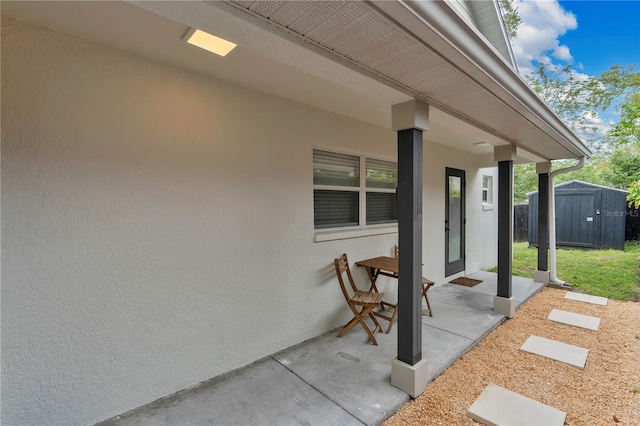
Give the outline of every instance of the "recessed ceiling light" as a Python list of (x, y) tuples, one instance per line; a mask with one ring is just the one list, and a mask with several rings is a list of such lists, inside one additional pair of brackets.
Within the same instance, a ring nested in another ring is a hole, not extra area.
[(237, 46), (236, 44), (196, 28), (192, 28), (184, 35), (183, 40), (190, 44), (224, 57)]
[(492, 146), (492, 145), (486, 142), (477, 142), (473, 144), (478, 147), (488, 147)]

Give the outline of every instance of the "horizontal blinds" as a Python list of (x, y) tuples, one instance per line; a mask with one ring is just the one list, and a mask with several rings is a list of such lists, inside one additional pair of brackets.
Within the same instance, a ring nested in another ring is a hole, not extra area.
[(313, 171), (314, 185), (327, 185), (356, 187), (360, 187), (360, 158), (356, 156), (336, 153), (319, 150), (313, 150)]
[(395, 189), (397, 186), (397, 163), (386, 161), (367, 158), (366, 161), (366, 187), (371, 188), (376, 188)]
[(366, 225), (385, 223), (396, 222), (397, 220), (397, 206), (396, 193), (367, 192), (366, 197)]
[(359, 192), (343, 191), (314, 190), (314, 225), (316, 229), (320, 228), (353, 226), (357, 226), (359, 218)]

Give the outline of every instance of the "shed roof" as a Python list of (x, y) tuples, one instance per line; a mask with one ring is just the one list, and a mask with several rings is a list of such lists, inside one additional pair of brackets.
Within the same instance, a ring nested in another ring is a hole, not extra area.
[[(625, 194), (629, 194), (628, 191), (616, 188), (590, 183), (578, 180), (572, 180), (555, 185), (554, 184), (554, 188), (561, 188), (570, 184), (578, 183), (582, 185), (600, 189), (620, 192)], [(528, 192), (526, 195), (528, 196), (534, 194), (536, 194), (540, 191), (536, 191)]]

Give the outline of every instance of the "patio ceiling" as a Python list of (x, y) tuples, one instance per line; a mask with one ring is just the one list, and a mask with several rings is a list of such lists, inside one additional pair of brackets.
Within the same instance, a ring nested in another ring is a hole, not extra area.
[[(456, 36), (465, 40), (451, 40), (444, 29), (428, 25), (419, 13), (440, 13), (444, 15), (429, 17), (448, 27), (462, 19), (443, 2), (368, 2), (352, 1), (310, 2), (306, 1), (172, 2), (3, 2), (2, 14), (189, 69), (221, 79), (389, 128), (391, 105), (414, 97), (432, 104), (430, 127), (424, 138), (491, 159), (492, 145), (515, 144), (521, 148), (521, 161), (578, 157), (588, 152), (525, 85), (495, 50), (474, 30)], [(238, 48), (225, 58), (218, 58), (180, 41), (188, 27), (197, 27), (238, 43)], [(478, 65), (487, 58), (495, 62), (494, 76)], [(435, 12), (410, 10), (408, 6), (436, 8)], [(475, 51), (466, 53), (459, 48), (463, 45)], [(489, 147), (477, 147), (476, 142), (487, 142)]]
[[(288, 37), (297, 37), (354, 67), (414, 97), (422, 99), (444, 111), (531, 152), (542, 158), (557, 159), (590, 155), (590, 151), (533, 93), (505, 60), (478, 32), (464, 24), (462, 18), (445, 2), (423, 1), (376, 1), (366, 2), (358, 1), (330, 2), (225, 0), (243, 12), (259, 18)], [(219, 7), (221, 2), (210, 2)]]

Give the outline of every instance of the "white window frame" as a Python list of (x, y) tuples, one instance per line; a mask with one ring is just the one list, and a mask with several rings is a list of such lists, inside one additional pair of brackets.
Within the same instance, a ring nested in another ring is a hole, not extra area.
[(389, 223), (366, 225), (366, 198), (367, 192), (388, 193), (396, 194), (396, 189), (376, 188), (371, 188), (366, 186), (366, 160), (369, 159), (391, 162), (397, 164), (397, 159), (393, 159), (370, 155), (359, 152), (340, 150), (333, 148), (314, 146), (312, 150), (318, 150), (347, 155), (356, 156), (359, 158), (360, 172), (359, 187), (324, 185), (313, 185), (313, 190), (341, 191), (358, 192), (359, 206), (358, 225), (342, 227), (316, 229), (314, 233), (314, 241), (318, 242), (363, 237), (375, 235), (391, 234), (399, 232), (397, 222), (393, 223)]
[[(482, 205), (482, 209), (486, 211), (494, 209), (494, 176), (490, 175), (482, 175), (482, 186), (481, 193)], [(486, 202), (484, 199), (485, 192), (487, 196)], [(485, 178), (488, 185), (485, 188)]]

